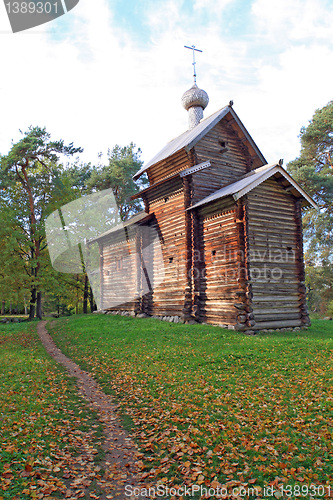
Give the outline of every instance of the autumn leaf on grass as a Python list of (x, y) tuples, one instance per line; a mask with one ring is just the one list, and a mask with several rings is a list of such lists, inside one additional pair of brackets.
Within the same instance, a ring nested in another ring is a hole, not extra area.
[(33, 468), (31, 463), (27, 462), (25, 465), (25, 471), (29, 473), (33, 471)]

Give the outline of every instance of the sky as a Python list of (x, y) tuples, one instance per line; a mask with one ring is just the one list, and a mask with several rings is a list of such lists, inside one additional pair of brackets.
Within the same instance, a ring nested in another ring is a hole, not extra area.
[(41, 26), (12, 34), (4, 3), (0, 4), (0, 43), (1, 65), (0, 94), (0, 154), (6, 154), (12, 145), (30, 125), (46, 127), (54, 140), (63, 139), (83, 148), (82, 161), (96, 163), (100, 152), (105, 160), (107, 150), (117, 144), (126, 145), (133, 141), (142, 151), (141, 159), (146, 163), (169, 141), (187, 129), (187, 113), (181, 106), (181, 96), (193, 83), (192, 53), (183, 45), (194, 45), (203, 51), (197, 54), (197, 84), (208, 93), (210, 101), (204, 113), (205, 118), (233, 100), (235, 110), (269, 164), (284, 158), (285, 164), (297, 157), (300, 150), (299, 134), (301, 127), (307, 125), (315, 110), (322, 107), (333, 99), (332, 71), (333, 65), (333, 2), (328, 0), (81, 0), (77, 6), (65, 15)]

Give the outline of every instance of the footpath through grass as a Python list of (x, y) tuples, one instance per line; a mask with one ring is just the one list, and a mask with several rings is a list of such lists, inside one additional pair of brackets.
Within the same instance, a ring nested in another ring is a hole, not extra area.
[(243, 334), (204, 325), (180, 325), (149, 319), (137, 319), (108, 315), (90, 315), (57, 320), (51, 330), (56, 343), (69, 356), (85, 369), (93, 373), (106, 392), (116, 395), (124, 411), (134, 424), (132, 429), (146, 457), (142, 466), (151, 485), (200, 485), (213, 488), (257, 487), (254, 497), (268, 497), (263, 488), (272, 485), (279, 496), (297, 496), (298, 488), (303, 488), (303, 498), (309, 498), (311, 484), (314, 498), (324, 498), (330, 491), (318, 487), (330, 485), (333, 496), (332, 452), (333, 403), (333, 324), (328, 321), (315, 321), (312, 327), (306, 331), (265, 334), (250, 337)]
[(13, 500), (66, 498), (71, 499), (86, 498), (83, 490), (89, 485), (94, 491), (94, 479), (98, 473), (93, 459), (98, 453), (100, 425), (95, 422), (96, 415), (90, 411), (78, 396), (73, 382), (57, 364), (48, 356), (40, 342), (36, 332), (36, 323), (0, 325), (0, 500), (8, 499)]

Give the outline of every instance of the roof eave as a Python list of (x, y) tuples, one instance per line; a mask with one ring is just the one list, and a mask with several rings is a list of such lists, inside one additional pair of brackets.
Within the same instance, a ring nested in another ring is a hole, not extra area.
[(290, 175), (286, 170), (281, 167), (280, 167), (283, 172), (284, 177), (288, 180), (291, 185), (300, 193), (307, 202), (307, 206), (311, 206), (317, 210), (319, 210), (319, 206), (316, 203), (311, 197)]
[(146, 194), (153, 190), (155, 188), (163, 184), (168, 181), (172, 180), (178, 177), (179, 177), (180, 173), (178, 172), (176, 173), (171, 175), (151, 185), (135, 194), (131, 196), (131, 200), (141, 198)]
[[(237, 201), (244, 196), (249, 192), (274, 175), (279, 172), (300, 195), (303, 199), (303, 206), (311, 206), (317, 210), (319, 209), (318, 205), (314, 201), (288, 173), (280, 164), (272, 164), (272, 166), (258, 178), (256, 178), (241, 189), (236, 190), (234, 193), (227, 193), (219, 198), (212, 198), (211, 195), (205, 199), (200, 201), (193, 206), (188, 208), (187, 210), (195, 209), (213, 202), (215, 202), (219, 199), (222, 199), (228, 196), (232, 196), (236, 202)], [(235, 184), (240, 181), (236, 181)], [(255, 174), (255, 171), (252, 172)], [(248, 177), (251, 179), (251, 176)]]
[(153, 214), (149, 213), (140, 213), (142, 214), (138, 214), (134, 215), (130, 220), (125, 221), (119, 225), (112, 228), (105, 232), (100, 235), (90, 239), (87, 243), (90, 244), (96, 241), (102, 240), (112, 234), (116, 234), (120, 231), (132, 226), (142, 224), (149, 220), (151, 217), (152, 219)]

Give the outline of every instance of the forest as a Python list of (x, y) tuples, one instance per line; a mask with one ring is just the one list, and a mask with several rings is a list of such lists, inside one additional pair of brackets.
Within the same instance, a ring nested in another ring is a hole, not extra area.
[[(125, 146), (115, 145), (108, 150), (106, 160), (94, 165), (82, 162), (79, 156), (83, 149), (71, 143), (66, 146), (63, 140), (54, 141), (45, 128), (31, 126), (17, 143), (13, 143), (9, 152), (0, 156), (0, 295), (1, 315), (24, 315), (30, 319), (41, 318), (45, 315), (57, 316), (93, 312), (96, 307), (86, 272), (71, 274), (58, 272), (51, 266), (45, 231), (45, 221), (49, 215), (66, 204), (83, 196), (111, 188), (117, 203), (120, 217), (124, 221), (143, 208), (139, 200), (130, 198), (147, 184), (147, 178), (135, 183), (131, 177), (142, 167), (141, 152), (133, 142)], [(308, 208), (304, 210), (303, 221), (307, 295), (310, 312), (318, 317), (333, 316), (333, 270), (332, 259), (333, 237), (333, 100), (321, 109), (316, 110), (311, 120), (300, 131), (300, 155), (287, 165), (287, 169), (295, 179), (318, 204), (319, 210)]]

